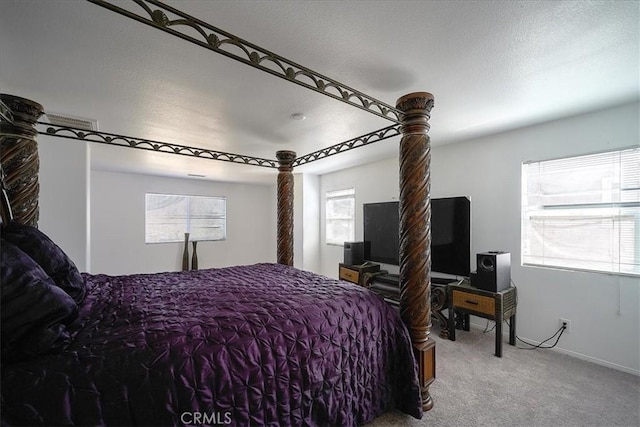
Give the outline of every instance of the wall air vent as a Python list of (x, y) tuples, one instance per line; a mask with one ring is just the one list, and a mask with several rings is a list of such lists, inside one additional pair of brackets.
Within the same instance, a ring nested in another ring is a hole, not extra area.
[(48, 112), (47, 111), (46, 116), (47, 120), (50, 124), (58, 126), (75, 128), (90, 131), (98, 131), (98, 125), (97, 120), (71, 116)]

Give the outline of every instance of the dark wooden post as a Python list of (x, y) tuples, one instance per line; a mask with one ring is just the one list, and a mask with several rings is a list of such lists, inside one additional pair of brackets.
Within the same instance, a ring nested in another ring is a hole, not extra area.
[(286, 265), (293, 266), (294, 241), (293, 230), (293, 212), (294, 190), (294, 181), (292, 172), (293, 168), (292, 164), (296, 157), (296, 152), (283, 150), (276, 153), (276, 156), (279, 163), (279, 171), (277, 183), (277, 262)]
[(430, 141), (428, 136), (430, 112), (433, 106), (434, 99), (431, 93), (419, 92), (406, 95), (397, 100), (396, 106), (401, 112), (402, 137), (400, 144), (400, 283), (401, 290), (400, 301), (401, 315), (410, 333), (419, 369), (419, 378), (422, 395), (423, 410), (430, 410), (434, 405), (428, 389), (435, 378), (435, 342), (429, 339), (431, 324), (430, 284), (431, 252), (430, 160), (431, 156)]
[(39, 160), (35, 125), (38, 119), (43, 113), (43, 107), (34, 101), (7, 94), (1, 94), (0, 98), (12, 113), (13, 123), (3, 120), (0, 124), (0, 159), (4, 176), (4, 181), (14, 220), (20, 223), (37, 227), (39, 216), (39, 183), (38, 179), (39, 167)]

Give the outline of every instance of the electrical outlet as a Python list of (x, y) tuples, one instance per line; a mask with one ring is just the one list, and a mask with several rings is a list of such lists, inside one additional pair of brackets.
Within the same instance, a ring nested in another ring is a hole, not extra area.
[(561, 328), (564, 324), (566, 327), (565, 332), (570, 333), (571, 331), (571, 320), (560, 318), (559, 320)]

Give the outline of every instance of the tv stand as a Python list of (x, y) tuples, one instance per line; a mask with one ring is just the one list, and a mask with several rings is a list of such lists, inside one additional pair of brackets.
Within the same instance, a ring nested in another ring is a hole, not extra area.
[(431, 277), (431, 282), (432, 284), (443, 285), (447, 285), (449, 284), (458, 282), (458, 280), (450, 278), (440, 277)]
[[(445, 338), (449, 338), (449, 322), (444, 312), (448, 307), (448, 285), (452, 283), (457, 283), (456, 279), (432, 278), (431, 295), (431, 316), (440, 326), (440, 337)], [(372, 291), (380, 295), (390, 304), (398, 308), (400, 303), (400, 296), (399, 275), (382, 273), (376, 275), (371, 278), (369, 288)]]
[(368, 262), (360, 265), (350, 265), (339, 263), (339, 279), (354, 283), (364, 287), (368, 287), (366, 282), (369, 275), (380, 272), (380, 264)]

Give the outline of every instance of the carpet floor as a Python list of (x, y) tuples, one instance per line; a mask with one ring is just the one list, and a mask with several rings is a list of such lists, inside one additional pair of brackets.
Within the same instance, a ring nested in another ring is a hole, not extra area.
[[(508, 345), (506, 337), (503, 346), (503, 358), (494, 357), (494, 332), (484, 333), (481, 329), (472, 328), (470, 332), (457, 331), (455, 343), (438, 337), (439, 329), (434, 327), (431, 334), (436, 342), (436, 379), (430, 389), (435, 406), (419, 420), (398, 412), (390, 412), (377, 418), (368, 426), (377, 427), (402, 425), (407, 426), (561, 426), (640, 426), (640, 377), (585, 361), (550, 350), (524, 350)], [(526, 347), (520, 341), (517, 346)]]

